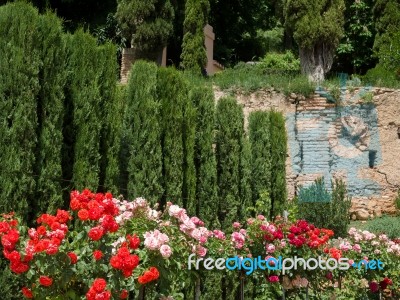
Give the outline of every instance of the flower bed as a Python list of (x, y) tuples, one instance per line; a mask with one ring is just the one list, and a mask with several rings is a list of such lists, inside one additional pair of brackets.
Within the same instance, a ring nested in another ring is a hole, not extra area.
[[(140, 294), (144, 299), (146, 293), (150, 298), (179, 299), (188, 282), (193, 282), (207, 270), (188, 268), (188, 257), (193, 253), (199, 258), (218, 258), (239, 257), (248, 264), (254, 258), (288, 257), (315, 258), (320, 257), (326, 263), (329, 259), (337, 261), (344, 257), (349, 259), (349, 265), (362, 260), (366, 262), (378, 258), (385, 264), (383, 269), (350, 268), (346, 270), (331, 269), (291, 270), (283, 274), (282, 270), (271, 268), (255, 271), (248, 275), (251, 280), (265, 279), (259, 284), (260, 290), (267, 297), (277, 298), (285, 294), (286, 299), (299, 294), (312, 295), (316, 298), (336, 294), (339, 299), (356, 299), (360, 297), (399, 297), (400, 245), (383, 235), (376, 236), (372, 233), (350, 229), (348, 238), (332, 240), (333, 232), (327, 229), (317, 228), (303, 220), (288, 223), (279, 218), (271, 223), (261, 215), (247, 220), (246, 224), (235, 222), (230, 233), (207, 229), (198, 217), (189, 217), (184, 209), (168, 202), (163, 211), (150, 207), (146, 200), (139, 198), (131, 202), (125, 200), (113, 198), (111, 194), (96, 194), (84, 189), (82, 193), (75, 191), (71, 192), (70, 211), (58, 210), (56, 215), (43, 214), (37, 220), (38, 227), (29, 229), (20, 225), (17, 217), (11, 213), (0, 217), (0, 233), (4, 257), (9, 260), (11, 270), (23, 278), (25, 284), (21, 291), (26, 298), (43, 299), (94, 299), (124, 299)], [(236, 275), (246, 270), (225, 272), (237, 281)]]

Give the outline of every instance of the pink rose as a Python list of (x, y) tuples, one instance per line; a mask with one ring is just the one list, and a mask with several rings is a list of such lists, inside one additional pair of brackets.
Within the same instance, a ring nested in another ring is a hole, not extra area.
[(160, 248), (160, 252), (164, 259), (165, 258), (169, 258), (171, 256), (172, 252), (172, 251), (170, 247), (171, 246), (166, 245), (162, 245)]

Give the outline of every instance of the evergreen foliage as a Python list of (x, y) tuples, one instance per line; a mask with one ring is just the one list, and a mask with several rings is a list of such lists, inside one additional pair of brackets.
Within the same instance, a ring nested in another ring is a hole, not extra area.
[(346, 187), (343, 181), (337, 180), (331, 183), (332, 187), (332, 192), (330, 193), (326, 190), (323, 178), (322, 179), (318, 179), (310, 186), (306, 188), (301, 188), (299, 193), (298, 210), (298, 218), (306, 220), (318, 227), (323, 227), (333, 230), (336, 237), (341, 237), (347, 235), (347, 228), (350, 221), (349, 214), (349, 210), (351, 206), (351, 199), (347, 197)]
[(117, 0), (118, 4), (116, 14), (116, 18), (126, 39), (131, 42), (132, 47), (137, 49), (136, 58), (146, 58), (154, 60), (166, 44), (173, 31), (174, 9), (172, 3), (168, 0), (149, 0), (145, 1), (139, 0)]
[(238, 220), (240, 205), (241, 205), (240, 188), (241, 185), (240, 172), (242, 148), (244, 129), (244, 120), (243, 111), (241, 107), (237, 102), (235, 98), (227, 97), (219, 100), (216, 111), (216, 150), (217, 172), (217, 180), (219, 203), (218, 216), (221, 226), (225, 230), (231, 230), (232, 223)]
[(97, 190), (99, 182), (100, 160), (100, 135), (102, 127), (103, 117), (101, 106), (102, 102), (99, 86), (100, 65), (98, 57), (98, 52), (95, 38), (79, 29), (72, 37), (69, 42), (70, 52), (71, 50), (69, 61), (70, 91), (69, 96), (73, 106), (73, 127), (75, 138), (74, 151), (73, 174), (72, 178), (75, 188), (79, 190), (86, 188), (93, 190)]
[(133, 66), (127, 87), (126, 108), (124, 123), (124, 129), (125, 145), (122, 147), (127, 147), (127, 157), (125, 157), (127, 164), (127, 171), (129, 178), (127, 186), (129, 198), (143, 197), (154, 203), (158, 201), (163, 191), (161, 182), (162, 178), (162, 157), (160, 137), (161, 128), (160, 117), (160, 103), (157, 99), (157, 67), (154, 63), (150, 63), (142, 61), (137, 61)]
[(199, 75), (202, 74), (203, 69), (207, 63), (207, 57), (204, 42), (204, 27), (207, 23), (207, 20), (210, 9), (209, 0), (187, 0), (185, 6), (185, 19), (183, 24), (184, 30), (181, 59), (181, 65), (185, 70), (189, 70)]
[(240, 202), (240, 207), (238, 211), (238, 218), (241, 220), (245, 220), (249, 217), (249, 213), (245, 208), (252, 206), (252, 190), (251, 181), (252, 177), (251, 170), (251, 148), (249, 138), (243, 133), (241, 140), (240, 166), (239, 172), (240, 184), (239, 188)]
[(274, 216), (281, 215), (286, 202), (287, 195), (286, 184), (286, 166), (287, 144), (287, 138), (285, 124), (285, 119), (282, 113), (274, 111), (269, 111), (270, 127), (270, 133), (271, 149), (270, 153), (271, 161), (271, 193), (270, 193), (272, 208), (272, 215)]
[(333, 61), (333, 56), (336, 49), (343, 34), (344, 16), (344, 8), (345, 10), (344, 0), (335, 0), (331, 1), (325, 0), (287, 0), (284, 7), (285, 25), (288, 30), (293, 33), (294, 39), (299, 46), (301, 67), (304, 74), (308, 75), (311, 81), (319, 82), (324, 80), (324, 76), (331, 68)]
[(114, 193), (118, 191), (120, 171), (119, 170), (118, 157), (121, 134), (122, 106), (121, 98), (117, 93), (117, 61), (115, 56), (116, 50), (114, 44), (107, 43), (97, 48), (99, 64), (99, 71), (100, 73), (98, 78), (99, 90), (104, 119), (102, 123), (100, 149), (101, 158), (100, 161), (100, 169), (99, 182), (100, 188), (104, 191), (110, 191)]
[(196, 171), (194, 158), (195, 152), (196, 124), (196, 110), (192, 98), (190, 97), (187, 89), (184, 96), (183, 111), (182, 135), (183, 149), (183, 179), (182, 194), (184, 205), (189, 215), (196, 215), (198, 209), (198, 205), (196, 197)]
[(38, 134), (37, 161), (35, 165), (35, 173), (38, 174), (36, 190), (36, 202), (34, 206), (35, 212), (46, 212), (55, 213), (57, 208), (63, 207), (62, 190), (60, 179), (62, 176), (62, 148), (63, 138), (62, 134), (64, 106), (64, 87), (66, 76), (65, 68), (66, 64), (65, 40), (63, 34), (61, 20), (54, 14), (48, 13), (39, 17), (38, 28), (39, 37), (36, 44), (39, 49), (41, 57), (41, 64), (39, 74), (39, 79), (40, 89), (37, 101), (38, 125)]
[(249, 136), (251, 144), (251, 167), (252, 201), (254, 206), (257, 201), (261, 200), (263, 193), (271, 194), (272, 162), (273, 158), (270, 154), (271, 150), (271, 138), (269, 112), (256, 111), (249, 114)]
[(37, 99), (39, 92), (39, 82), (40, 52), (37, 46), (38, 34), (37, 30), (38, 16), (36, 9), (25, 3), (19, 2), (6, 5), (0, 7), (0, 71), (0, 119), (0, 160), (1, 164), (0, 173), (0, 211), (5, 212), (14, 211), (27, 220), (34, 200), (35, 183), (34, 166), (36, 162), (35, 153), (37, 142)]
[(196, 215), (205, 222), (207, 226), (217, 225), (218, 220), (216, 213), (218, 210), (218, 201), (216, 193), (216, 162), (213, 148), (214, 136), (215, 106), (214, 101), (214, 97), (212, 89), (210, 85), (197, 84), (194, 81), (189, 92), (189, 96), (196, 109), (195, 151), (194, 157), (196, 172), (196, 193), (195, 198), (197, 202), (196, 207)]
[(187, 87), (182, 75), (176, 70), (172, 68), (159, 68), (157, 76), (157, 97), (161, 104), (161, 139), (163, 163), (162, 174), (164, 190), (165, 191), (163, 200), (171, 202), (178, 205), (183, 206), (182, 192), (183, 184), (183, 168), (184, 156), (183, 133), (183, 121), (184, 105), (187, 98)]

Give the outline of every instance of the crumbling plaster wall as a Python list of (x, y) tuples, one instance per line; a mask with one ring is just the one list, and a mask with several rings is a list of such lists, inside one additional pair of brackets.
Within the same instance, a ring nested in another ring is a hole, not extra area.
[[(331, 180), (335, 178), (341, 178), (346, 181), (349, 193), (352, 197), (352, 218), (361, 220), (387, 213), (391, 214), (395, 212), (394, 200), (400, 187), (400, 139), (397, 132), (400, 125), (400, 90), (376, 88), (367, 89), (341, 90), (341, 95), (342, 102), (340, 106), (330, 103), (323, 97), (317, 94), (307, 99), (302, 96), (292, 94), (286, 97), (272, 89), (261, 90), (251, 94), (236, 93), (236, 98), (243, 106), (247, 125), (247, 117), (251, 111), (275, 109), (285, 114), (288, 137), (288, 148), (286, 168), (287, 174), (287, 186), (289, 197), (293, 197), (300, 186), (306, 186), (319, 177), (323, 176), (329, 189)], [(216, 101), (226, 95), (216, 88), (215, 93)], [(367, 97), (362, 97), (367, 93), (373, 93), (372, 101), (366, 101)]]

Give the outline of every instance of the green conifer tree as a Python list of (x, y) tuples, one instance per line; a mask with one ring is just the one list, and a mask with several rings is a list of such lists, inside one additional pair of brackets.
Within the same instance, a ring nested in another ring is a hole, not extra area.
[(185, 18), (183, 26), (184, 26), (184, 33), (182, 45), (181, 64), (185, 70), (189, 70), (199, 75), (201, 74), (203, 69), (206, 65), (207, 61), (206, 51), (204, 43), (204, 27), (207, 23), (208, 16), (210, 8), (209, 0), (187, 0), (185, 4)]
[(227, 97), (219, 100), (216, 111), (216, 151), (217, 173), (217, 180), (219, 203), (218, 215), (221, 226), (225, 230), (231, 231), (233, 222), (238, 220), (240, 206), (241, 202), (240, 191), (240, 164), (242, 149), (243, 129), (244, 123), (243, 110), (234, 98)]
[(18, 2), (9, 4), (0, 7), (0, 119), (0, 160), (1, 164), (0, 173), (0, 211), (5, 212), (14, 211), (26, 221), (33, 205), (35, 188), (34, 166), (36, 161), (35, 154), (37, 143), (37, 99), (39, 91), (39, 80), (40, 52), (37, 46), (38, 34), (37, 30), (38, 18), (37, 10), (25, 3)]
[[(262, 111), (256, 111), (249, 114), (249, 136), (251, 144), (251, 154), (252, 200), (254, 206), (257, 201), (261, 200), (263, 195), (267, 194), (271, 194), (272, 158), (270, 154), (271, 150), (271, 135), (270, 128), (271, 130), (269, 114), (270, 113)], [(266, 211), (261, 211), (257, 213), (265, 213), (268, 217), (270, 214), (270, 210)]]
[(129, 179), (128, 184), (128, 197), (132, 198), (139, 197), (143, 197), (154, 203), (158, 202), (163, 192), (162, 183), (162, 158), (161, 145), (160, 102), (157, 98), (157, 66), (153, 63), (141, 61), (137, 61), (133, 66), (129, 80), (127, 90), (127, 98), (126, 111), (124, 121), (125, 141), (128, 152), (127, 162)]
[(62, 132), (64, 107), (64, 86), (66, 78), (66, 71), (65, 73), (66, 61), (65, 40), (63, 37), (62, 25), (61, 20), (54, 14), (48, 13), (39, 17), (38, 24), (39, 38), (36, 42), (40, 50), (41, 62), (39, 77), (40, 83), (40, 89), (37, 102), (38, 106), (38, 136), (37, 159), (35, 166), (35, 173), (38, 174), (36, 192), (35, 214), (39, 214), (47, 211), (51, 213), (55, 213), (57, 209), (64, 206), (61, 182), (62, 174), (62, 152), (63, 136)]
[(99, 87), (99, 78), (101, 67), (95, 38), (79, 29), (72, 37), (69, 42), (70, 53), (69, 62), (70, 89), (69, 100), (73, 105), (73, 127), (75, 139), (74, 150), (73, 175), (72, 176), (74, 187), (79, 190), (86, 188), (96, 191), (99, 183), (100, 161), (100, 136), (103, 120), (103, 116), (101, 106), (101, 97)]
[(269, 112), (270, 120), (270, 130), (271, 150), (270, 154), (271, 160), (271, 193), (272, 215), (274, 216), (282, 214), (287, 198), (286, 179), (286, 166), (287, 144), (287, 138), (285, 124), (285, 119), (281, 112), (271, 111)]
[(165, 201), (169, 201), (181, 206), (185, 205), (182, 198), (183, 178), (184, 147), (183, 142), (183, 116), (184, 112), (183, 107), (187, 97), (187, 86), (181, 74), (176, 70), (172, 68), (161, 68), (158, 70), (157, 83), (157, 94), (158, 98), (161, 102), (161, 120), (162, 128), (161, 139), (163, 162), (163, 182), (165, 193), (163, 199)]
[(197, 111), (196, 118), (195, 152), (194, 157), (196, 172), (196, 193), (195, 198), (197, 202), (195, 214), (206, 223), (207, 227), (214, 227), (218, 226), (218, 220), (217, 216), (218, 206), (218, 199), (216, 193), (216, 162), (213, 148), (214, 136), (215, 105), (213, 92), (211, 86), (195, 81), (191, 84), (189, 95), (191, 100), (194, 104)]

